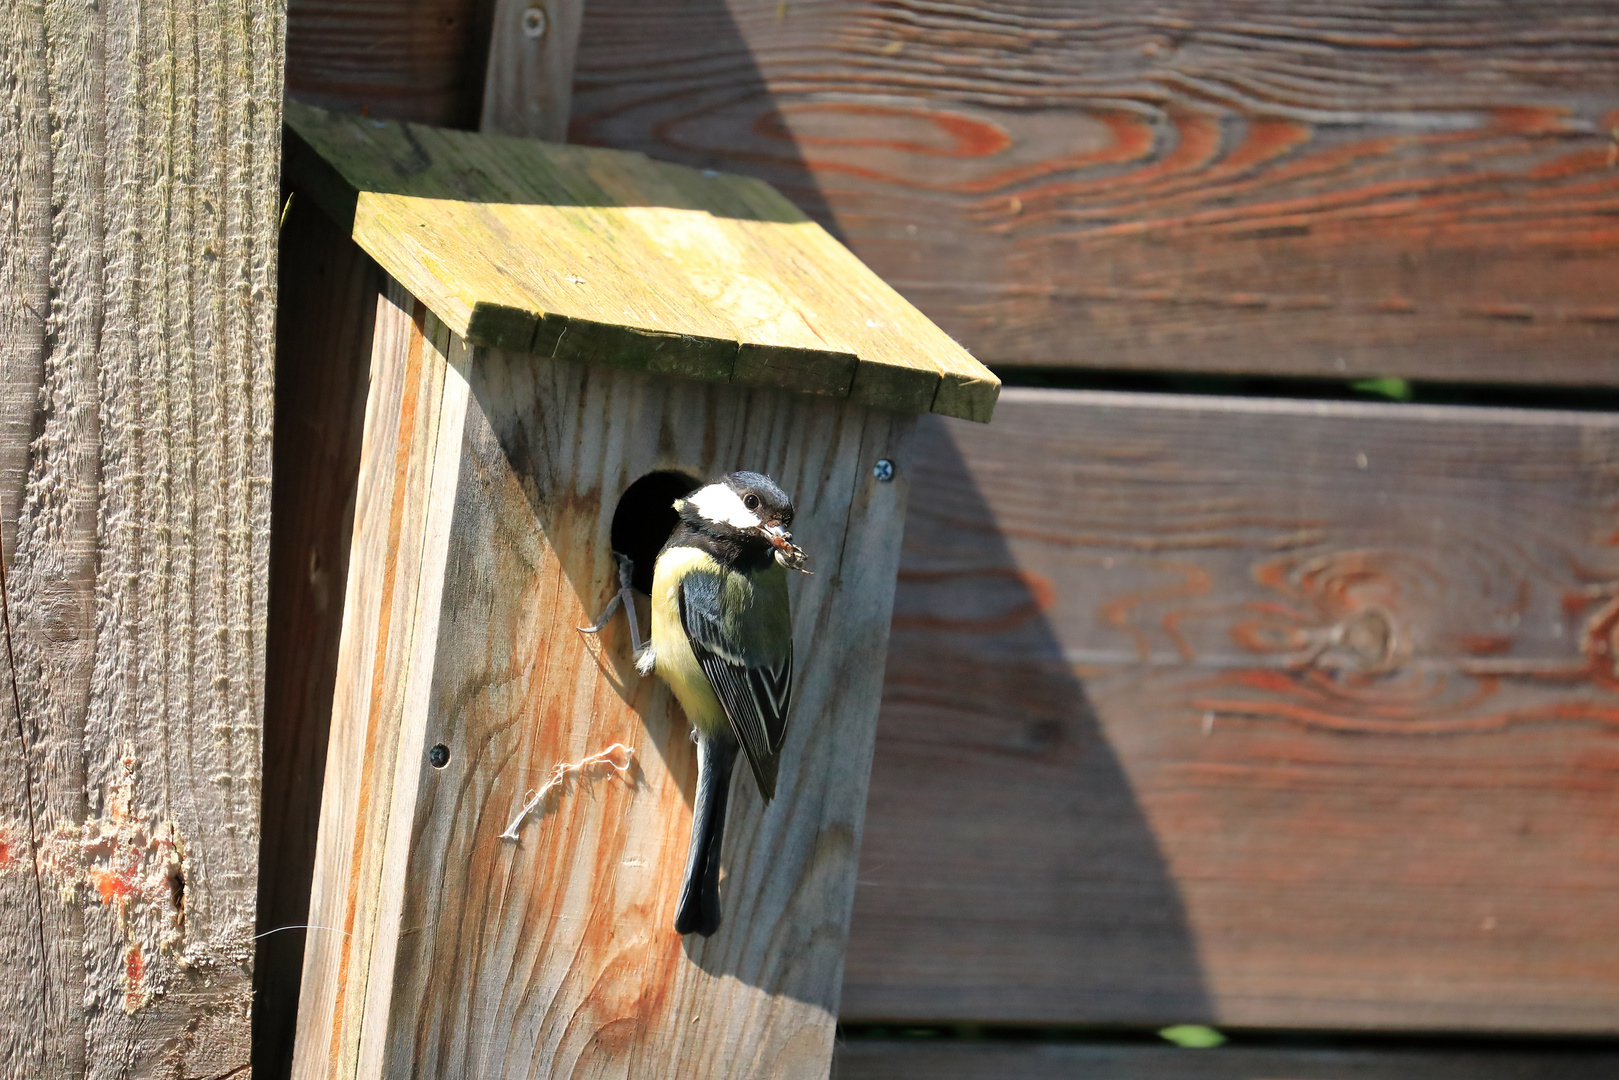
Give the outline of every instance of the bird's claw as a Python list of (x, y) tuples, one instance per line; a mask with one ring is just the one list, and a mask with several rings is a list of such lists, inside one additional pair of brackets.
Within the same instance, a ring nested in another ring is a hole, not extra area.
[(598, 633), (606, 627), (616, 610), (624, 601), (622, 590), (615, 593), (597, 620), (592, 625), (576, 627), (581, 633), (594, 634)]
[(597, 634), (605, 628), (621, 605), (625, 610), (630, 629), (632, 650), (632, 655), (639, 656), (644, 647), (640, 632), (633, 594), (633, 580), (634, 562), (628, 556), (616, 551), (612, 553), (618, 565), (619, 588), (595, 622), (590, 625), (576, 628), (582, 633)]

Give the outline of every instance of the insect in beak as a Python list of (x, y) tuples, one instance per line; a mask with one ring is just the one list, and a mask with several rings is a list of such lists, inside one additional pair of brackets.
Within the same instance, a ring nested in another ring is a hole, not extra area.
[(807, 574), (812, 573), (804, 568), (805, 553), (791, 541), (791, 534), (778, 524), (771, 523), (761, 526), (761, 530), (774, 548), (774, 557), (779, 564), (788, 569), (796, 570)]

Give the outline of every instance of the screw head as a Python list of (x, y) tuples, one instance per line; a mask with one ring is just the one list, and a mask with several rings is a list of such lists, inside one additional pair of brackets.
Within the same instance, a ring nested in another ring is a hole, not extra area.
[(880, 482), (890, 482), (895, 476), (895, 467), (892, 461), (886, 458), (877, 460), (873, 468), (873, 475)]
[(450, 761), (450, 752), (448, 747), (442, 743), (432, 746), (428, 752), (428, 759), (431, 766), (436, 769), (444, 769)]
[(521, 24), (523, 31), (528, 38), (537, 39), (544, 36), (548, 28), (548, 21), (545, 10), (539, 7), (530, 7), (524, 11)]

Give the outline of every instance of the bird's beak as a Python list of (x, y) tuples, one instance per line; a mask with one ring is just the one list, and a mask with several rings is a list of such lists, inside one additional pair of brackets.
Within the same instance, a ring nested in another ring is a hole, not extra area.
[(762, 531), (773, 547), (783, 550), (792, 547), (791, 540), (791, 534), (777, 523), (767, 523), (761, 526)]
[(771, 523), (761, 526), (761, 530), (773, 547), (775, 560), (786, 568), (806, 573), (811, 573), (804, 569), (805, 553), (791, 541), (791, 534), (777, 523)]

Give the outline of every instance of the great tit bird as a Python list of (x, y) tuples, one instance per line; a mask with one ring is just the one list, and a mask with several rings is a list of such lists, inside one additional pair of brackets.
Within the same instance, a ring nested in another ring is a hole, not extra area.
[(789, 497), (768, 476), (736, 471), (674, 502), (679, 523), (656, 559), (653, 577), (650, 642), (636, 657), (642, 674), (655, 673), (669, 685), (692, 725), (698, 752), (698, 774), (692, 832), (675, 924), (677, 933), (712, 936), (722, 921), (718, 882), (724, 822), (733, 768), (739, 748), (744, 751), (760, 793), (767, 802), (773, 798), (792, 694), (793, 650), (786, 570), (803, 570), (804, 553), (790, 541), (794, 507)]

